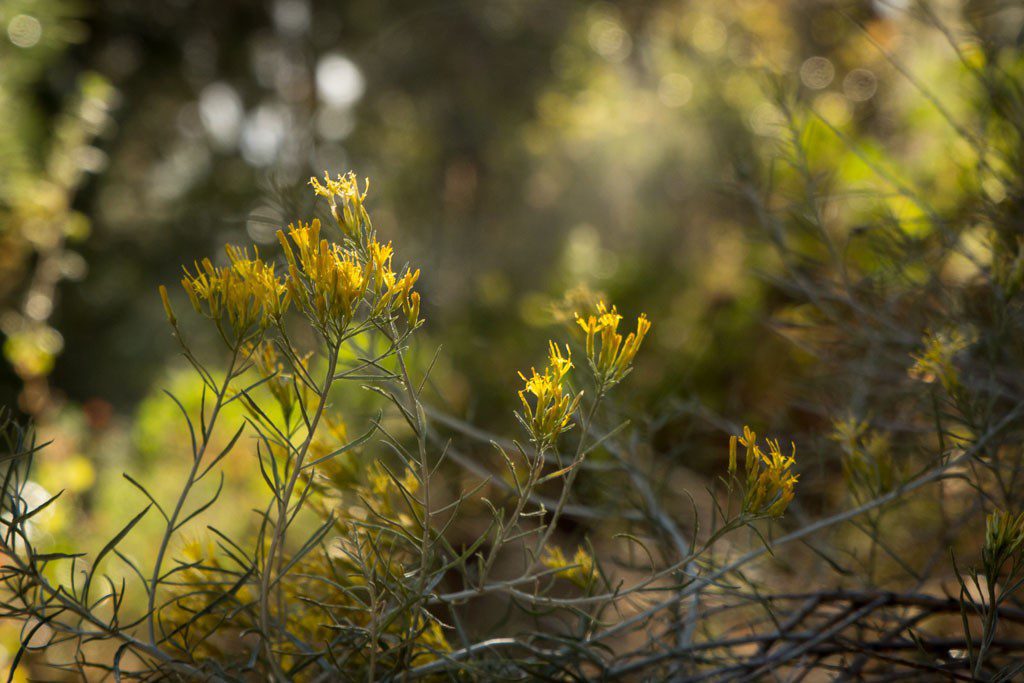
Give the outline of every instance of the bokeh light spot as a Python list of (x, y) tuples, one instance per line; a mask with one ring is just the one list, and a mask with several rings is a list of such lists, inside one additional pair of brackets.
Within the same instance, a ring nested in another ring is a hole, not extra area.
[(594, 51), (609, 61), (622, 61), (629, 56), (632, 49), (632, 41), (629, 35), (618, 22), (611, 19), (599, 19), (591, 24), (588, 36), (589, 42)]
[(683, 74), (679, 73), (672, 73), (664, 75), (659, 83), (658, 92), (658, 96), (661, 102), (666, 106), (675, 108), (684, 106), (691, 100), (693, 92), (693, 85), (691, 80)]
[(321, 109), (316, 115), (316, 129), (319, 136), (323, 139), (329, 141), (339, 141), (344, 139), (353, 131), (356, 121), (350, 109), (341, 107), (328, 106)]
[(243, 156), (247, 162), (257, 166), (266, 166), (274, 162), (284, 141), (288, 125), (286, 110), (281, 105), (269, 104), (262, 104), (247, 117), (243, 126), (241, 138), (241, 148)]
[(200, 94), (199, 103), (199, 116), (205, 129), (216, 144), (222, 148), (231, 148), (236, 144), (240, 130), (243, 114), (243, 107), (241, 99), (235, 90), (228, 84), (221, 82), (217, 82), (206, 86)]
[(875, 76), (871, 71), (861, 68), (850, 71), (844, 79), (843, 84), (843, 91), (849, 99), (855, 102), (862, 102), (868, 100), (873, 97), (877, 89), (877, 80)]
[(280, 212), (275, 207), (267, 205), (256, 206), (249, 214), (246, 223), (246, 231), (249, 237), (258, 243), (264, 244), (276, 242), (276, 231), (286, 222)]
[(316, 85), (318, 94), (321, 100), (328, 104), (338, 107), (350, 107), (360, 100), (365, 90), (365, 80), (360, 70), (353, 61), (338, 53), (332, 53), (320, 58), (316, 68)]
[(720, 51), (725, 46), (727, 39), (727, 29), (723, 23), (711, 15), (703, 15), (695, 22), (692, 33), (692, 42), (697, 49), (710, 54)]
[(274, 23), (281, 32), (293, 35), (299, 35), (308, 30), (311, 20), (311, 9), (307, 0), (277, 0), (273, 6), (272, 14)]
[(826, 121), (833, 126), (839, 128), (848, 124), (852, 117), (852, 113), (850, 103), (846, 98), (839, 94), (834, 92), (830, 92), (818, 96), (815, 101), (815, 109), (822, 117)]
[(35, 46), (40, 40), (42, 33), (42, 26), (39, 20), (32, 15), (19, 14), (12, 18), (8, 24), (7, 31), (10, 41), (16, 46), (22, 48), (29, 48)]
[(826, 88), (833, 80), (835, 76), (835, 69), (831, 61), (825, 57), (815, 56), (804, 61), (800, 68), (800, 77), (803, 84), (809, 88), (817, 90)]

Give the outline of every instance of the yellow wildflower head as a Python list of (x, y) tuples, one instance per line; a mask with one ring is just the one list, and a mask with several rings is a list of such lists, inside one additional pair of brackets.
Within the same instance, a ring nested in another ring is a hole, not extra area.
[(420, 322), (420, 296), (418, 292), (412, 292), (404, 304), (404, 311), (406, 314), (407, 324), (410, 329), (414, 329)]
[(395, 275), (391, 268), (391, 264), (394, 252), (391, 242), (383, 246), (374, 238), (368, 245), (369, 258), (367, 264), (368, 276), (372, 277), (376, 291), (380, 291), (385, 287), (394, 283)]
[(164, 310), (169, 323), (173, 327), (175, 327), (177, 320), (170, 303), (167, 288), (163, 285), (159, 285), (158, 289)]
[(311, 182), (316, 193), (329, 199), (335, 216), (348, 234), (359, 238), (342, 244), (332, 243), (321, 237), (321, 226), (318, 220), (290, 225), (287, 232), (277, 231), (288, 266), (287, 284), (291, 298), (322, 332), (333, 338), (340, 338), (364, 304), (366, 317), (392, 316), (401, 308), (412, 329), (419, 321), (420, 297), (412, 290), (420, 274), (419, 270), (406, 269), (400, 276), (392, 268), (394, 249), (391, 243), (381, 244), (371, 230), (368, 216), (362, 204), (367, 191), (359, 191), (354, 174), (350, 173), (333, 180), (327, 174), (322, 182), (314, 178)]
[(208, 535), (190, 534), (183, 539), (181, 552), (186, 561), (190, 563), (217, 564), (216, 559), (217, 554), (215, 542)]
[(210, 318), (218, 321), (226, 316), (236, 336), (242, 339), (255, 325), (264, 330), (273, 321), (279, 321), (290, 302), (285, 284), (275, 274), (273, 264), (264, 262), (256, 250), (254, 258), (249, 258), (246, 250), (228, 245), (227, 250), (230, 265), (216, 268), (208, 258), (194, 265), (195, 273), (185, 269), (182, 285), (196, 311)]
[(362, 236), (369, 232), (370, 224), (369, 216), (363, 205), (369, 189), (369, 178), (365, 179), (364, 189), (360, 192), (358, 180), (351, 171), (332, 180), (329, 174), (325, 171), (323, 184), (315, 176), (309, 180), (316, 194), (328, 200), (332, 214), (340, 227), (350, 237)]
[[(525, 388), (519, 392), (524, 411), (519, 417), (526, 426), (535, 444), (540, 450), (550, 446), (560, 434), (571, 428), (571, 418), (579, 403), (582, 393), (574, 395), (567, 393), (564, 381), (572, 365), (569, 348), (565, 346), (565, 356), (553, 342), (549, 342), (549, 363), (541, 374), (533, 367), (529, 379), (520, 372), (520, 377), (525, 383)], [(532, 405), (526, 394), (532, 395), (534, 399)]]
[(746, 447), (744, 493), (741, 512), (748, 515), (757, 516), (780, 517), (793, 499), (798, 476), (790, 471), (795, 461), (795, 444), (789, 457), (783, 454), (777, 440), (767, 440), (768, 452), (766, 453), (757, 443), (757, 435), (745, 425), (743, 436), (730, 438), (729, 455), (729, 476), (737, 479), (737, 443)]
[(834, 431), (830, 438), (839, 443), (842, 453), (842, 461), (844, 474), (851, 492), (858, 498), (872, 498), (892, 489), (900, 479), (900, 470), (892, 455), (891, 443), (889, 435), (870, 428), (866, 421), (850, 416), (844, 419), (834, 420)]
[(562, 578), (567, 579), (581, 587), (586, 587), (590, 582), (594, 573), (594, 559), (583, 547), (579, 546), (571, 561), (558, 546), (546, 546), (541, 561), (544, 566), (555, 571)]
[(589, 363), (601, 390), (610, 388), (619, 382), (631, 371), (633, 361), (651, 325), (646, 315), (642, 314), (638, 317), (636, 332), (630, 332), (625, 338), (617, 331), (622, 318), (614, 305), (609, 310), (603, 302), (598, 302), (596, 314), (585, 316), (576, 315), (576, 322), (585, 334), (586, 352)]
[(265, 328), (270, 319), (279, 320), (284, 313), (289, 302), (286, 285), (276, 276), (274, 264), (265, 263), (259, 256), (258, 249), (254, 248), (255, 257), (250, 259), (245, 249), (232, 245), (227, 245), (226, 249), (232, 269), (247, 285), (251, 294), (260, 306), (263, 318), (262, 323)]
[(421, 271), (408, 269), (399, 277), (391, 268), (393, 250), (390, 244), (382, 246), (371, 238), (368, 251), (370, 256), (367, 266), (374, 283), (374, 289), (377, 299), (374, 308), (374, 314), (389, 313), (401, 307), (409, 320), (410, 328), (414, 327), (419, 313), (419, 295), (413, 292), (413, 287), (419, 278)]
[(364, 485), (359, 486), (361, 496), (371, 504), (376, 513), (392, 519), (405, 526), (410, 526), (414, 523), (407, 513), (409, 503), (416, 504), (405, 496), (414, 496), (420, 488), (420, 481), (416, 473), (409, 467), (400, 472), (390, 472), (381, 462), (375, 462), (369, 469)]
[(930, 333), (925, 336), (923, 352), (911, 356), (915, 361), (909, 372), (910, 377), (927, 383), (940, 382), (947, 393), (954, 394), (961, 387), (959, 372), (954, 362), (956, 355), (974, 343), (974, 333), (956, 329)]
[(431, 621), (418, 637), (417, 642), (420, 646), (410, 660), (412, 665), (423, 664), (437, 660), (439, 652), (450, 652), (452, 648), (444, 634), (441, 624), (436, 621)]
[(354, 250), (320, 239), (320, 223), (315, 220), (308, 224), (290, 225), (288, 235), (279, 230), (278, 235), (288, 263), (289, 273), (287, 284), (291, 297), (305, 314), (311, 318), (320, 329), (331, 336), (340, 336), (355, 316), (366, 291), (368, 280), (365, 270)]

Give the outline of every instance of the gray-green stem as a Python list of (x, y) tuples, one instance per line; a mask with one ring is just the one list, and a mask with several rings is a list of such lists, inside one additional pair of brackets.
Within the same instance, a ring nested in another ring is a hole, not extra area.
[(338, 345), (330, 344), (329, 349), (329, 364), (320, 393), (317, 407), (309, 423), (307, 436), (295, 453), (295, 463), (278, 503), (278, 514), (272, 534), (271, 544), (265, 557), (260, 590), (260, 625), (269, 662), (279, 680), (286, 680), (274, 657), (272, 641), (270, 637), (270, 609), (269, 605), (271, 584), (274, 579), (274, 568), (277, 555), (284, 543), (288, 524), (290, 501), (301, 472), (305, 458), (325, 409), (330, 389), (333, 383), (339, 352)]
[(150, 584), (147, 608), (147, 625), (150, 642), (156, 646), (155, 619), (155, 606), (163, 561), (179, 517), (193, 485), (206, 450), (211, 440), (212, 434), (229, 385), (234, 375), (240, 345), (236, 344), (233, 349), (231, 361), (220, 390), (217, 394), (213, 408), (199, 447), (193, 455), (193, 462), (185, 484), (167, 523), (159, 545)]
[(576, 477), (586, 453), (585, 445), (591, 423), (605, 392), (599, 388), (594, 401), (581, 426), (581, 435), (570, 471), (567, 475), (559, 498), (551, 518), (537, 544), (535, 552), (525, 574), (532, 574), (540, 560), (544, 549), (552, 536), (569, 497)]

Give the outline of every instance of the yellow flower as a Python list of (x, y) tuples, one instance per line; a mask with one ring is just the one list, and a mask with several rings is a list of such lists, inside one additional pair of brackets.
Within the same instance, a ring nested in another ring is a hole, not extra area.
[(830, 438), (840, 444), (842, 451), (844, 475), (852, 492), (857, 496), (874, 497), (892, 489), (900, 479), (900, 470), (892, 456), (890, 439), (888, 435), (869, 428), (866, 422), (852, 416), (834, 421), (834, 431)]
[(290, 225), (288, 234), (278, 230), (278, 236), (290, 269), (287, 284), (292, 300), (323, 330), (339, 334), (345, 329), (354, 317), (366, 291), (368, 279), (355, 251), (319, 238), (321, 224), (315, 219), (309, 224)]
[[(524, 408), (524, 414), (520, 416), (530, 433), (539, 450), (550, 446), (559, 435), (571, 428), (570, 420), (579, 403), (582, 391), (574, 396), (566, 392), (564, 381), (569, 371), (573, 367), (569, 350), (566, 346), (564, 356), (559, 348), (553, 342), (549, 342), (549, 362), (543, 373), (539, 373), (533, 367), (529, 378), (519, 373), (526, 386), (518, 393)], [(532, 406), (526, 394), (532, 394), (535, 402)]]
[(584, 317), (577, 314), (576, 321), (585, 334), (587, 357), (598, 384), (603, 389), (610, 388), (619, 382), (631, 371), (633, 361), (645, 337), (650, 330), (651, 324), (645, 314), (639, 315), (636, 331), (629, 333), (625, 338), (617, 331), (622, 318), (614, 305), (609, 310), (603, 302), (597, 304), (597, 314)]
[(565, 578), (582, 587), (586, 586), (594, 575), (594, 561), (590, 554), (582, 547), (578, 548), (571, 561), (565, 555), (561, 548), (554, 546), (546, 546), (541, 561), (544, 566), (557, 572), (561, 578)]
[(441, 625), (435, 621), (431, 621), (418, 637), (417, 642), (418, 647), (410, 662), (417, 664), (424, 664), (439, 659), (438, 652), (451, 652), (451, 647), (443, 632)]
[[(320, 220), (292, 224), (277, 233), (287, 265), (287, 276), (278, 279), (273, 264), (262, 261), (257, 249), (251, 258), (244, 248), (227, 246), (229, 266), (217, 267), (208, 259), (195, 263), (194, 272), (185, 269), (182, 284), (196, 312), (218, 321), (227, 318), (238, 339), (243, 338), (255, 329), (260, 333), (273, 323), (279, 324), (292, 301), (327, 339), (340, 342), (349, 326), (365, 309), (366, 323), (391, 323), (400, 308), (411, 329), (419, 325), (420, 295), (412, 291), (421, 271), (408, 269), (397, 275), (392, 268), (394, 249), (391, 243), (382, 244), (376, 240), (363, 205), (367, 190), (360, 191), (353, 173), (335, 179), (311, 180), (316, 193), (328, 198), (341, 226), (351, 233), (358, 230), (358, 240), (347, 240), (342, 244), (334, 243), (322, 237)], [(174, 325), (176, 318), (165, 289), (159, 293), (168, 319)]]
[(277, 278), (274, 265), (265, 263), (259, 257), (258, 249), (254, 248), (255, 257), (250, 260), (245, 249), (227, 244), (226, 250), (233, 270), (247, 285), (251, 295), (260, 305), (263, 319), (262, 324), (266, 326), (270, 319), (279, 320), (284, 313), (289, 302), (286, 285)]
[(951, 331), (931, 333), (925, 336), (923, 352), (919, 355), (911, 355), (915, 362), (909, 372), (910, 377), (932, 384), (937, 378), (950, 395), (960, 388), (959, 372), (954, 362), (955, 356), (974, 343), (974, 334), (957, 329)]
[(365, 492), (368, 500), (372, 500), (375, 504), (381, 506), (377, 509), (382, 511), (392, 505), (391, 494), (401, 495), (399, 490), (404, 490), (407, 494), (413, 495), (418, 492), (420, 485), (419, 479), (412, 469), (406, 468), (399, 478), (397, 474), (391, 474), (381, 463), (377, 462), (372, 465), (369, 472)]
[(358, 236), (368, 232), (370, 225), (369, 217), (363, 205), (369, 189), (369, 178), (365, 179), (365, 185), (363, 191), (359, 191), (358, 179), (352, 171), (333, 179), (325, 172), (323, 184), (315, 176), (309, 180), (316, 194), (327, 199), (333, 216), (345, 233), (350, 236)]
[(185, 269), (182, 284), (195, 310), (209, 318), (219, 320), (226, 315), (237, 337), (242, 337), (255, 325), (264, 330), (272, 321), (280, 320), (290, 302), (285, 284), (275, 274), (273, 264), (264, 263), (256, 250), (254, 258), (249, 258), (245, 250), (229, 245), (227, 251), (230, 262), (229, 266), (217, 268), (207, 259), (195, 264), (195, 274)]
[[(345, 245), (333, 244), (320, 237), (321, 224), (316, 218), (308, 224), (301, 223), (289, 225), (288, 233), (277, 231), (288, 266), (287, 290), (301, 310), (314, 320), (318, 327), (334, 336), (340, 336), (357, 314), (362, 303), (366, 301), (370, 316), (389, 315), (401, 307), (412, 328), (418, 323), (420, 297), (412, 290), (420, 274), (420, 270), (408, 270), (399, 277), (391, 268), (394, 251), (391, 243), (381, 244), (370, 234), (366, 234), (365, 248), (350, 242)], [(318, 194), (338, 189), (334, 180), (326, 187), (316, 184)]]
[(777, 440), (767, 440), (768, 452), (764, 452), (756, 442), (757, 435), (745, 426), (743, 437), (730, 437), (729, 454), (729, 475), (736, 478), (737, 470), (737, 442), (746, 447), (744, 495), (742, 506), (742, 513), (757, 516), (780, 517), (793, 499), (798, 476), (792, 473), (791, 469), (795, 462), (795, 444), (790, 456), (783, 455)]
[(395, 275), (391, 268), (391, 263), (394, 252), (391, 242), (382, 245), (374, 239), (369, 244), (368, 251), (370, 257), (368, 263), (368, 275), (373, 278), (375, 290), (379, 292), (385, 287), (394, 283)]
[[(418, 294), (415, 298), (416, 316), (411, 315), (413, 287), (420, 275), (420, 270), (408, 270), (399, 278), (391, 268), (391, 262), (393, 255), (393, 249), (390, 243), (382, 246), (372, 238), (368, 246), (369, 260), (367, 264), (368, 276), (373, 279), (375, 293), (377, 297), (373, 312), (374, 315), (392, 311), (400, 306), (411, 320), (418, 318)], [(414, 322), (410, 322), (410, 327), (414, 326)]]
[(410, 329), (414, 328), (419, 324), (420, 302), (420, 296), (418, 292), (411, 292), (409, 296), (403, 304), (404, 312), (406, 313), (407, 323)]
[(391, 282), (388, 286), (387, 294), (390, 301), (394, 304), (404, 304), (412, 292), (412, 288), (419, 278), (420, 274), (419, 268), (414, 271), (408, 271), (400, 278)]
[(172, 326), (176, 326), (176, 317), (171, 306), (167, 290), (164, 285), (160, 285), (158, 289), (161, 299), (168, 321)]

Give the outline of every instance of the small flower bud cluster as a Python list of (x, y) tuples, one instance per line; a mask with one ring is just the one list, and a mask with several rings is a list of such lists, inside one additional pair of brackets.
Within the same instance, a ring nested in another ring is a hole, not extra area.
[[(541, 374), (533, 367), (529, 379), (520, 372), (520, 377), (525, 383), (525, 388), (518, 393), (523, 406), (523, 413), (519, 417), (526, 426), (536, 447), (542, 450), (552, 445), (559, 435), (571, 428), (571, 418), (579, 403), (583, 392), (573, 395), (565, 385), (565, 378), (573, 366), (569, 349), (565, 347), (565, 356), (553, 342), (549, 342), (549, 360), (547, 366)], [(532, 395), (534, 399), (532, 405), (526, 394)]]
[(364, 189), (360, 192), (358, 181), (354, 173), (351, 171), (332, 180), (326, 172), (323, 184), (316, 178), (311, 178), (310, 183), (317, 195), (327, 199), (333, 216), (348, 237), (357, 237), (369, 231), (370, 220), (364, 204), (369, 188), (369, 178), (365, 179)]
[(1005, 562), (1015, 553), (1019, 550), (1024, 540), (1024, 513), (1013, 515), (1000, 510), (995, 510), (987, 516), (985, 540), (982, 553), (983, 562), (989, 572), (997, 574)]
[(559, 546), (546, 546), (541, 561), (544, 566), (557, 572), (559, 577), (564, 578), (581, 587), (586, 587), (592, 580), (595, 567), (593, 558), (583, 547), (579, 547), (570, 561)]
[(767, 440), (768, 452), (764, 452), (756, 442), (757, 435), (745, 426), (744, 433), (741, 437), (734, 436), (730, 437), (729, 456), (729, 476), (735, 478), (737, 474), (737, 442), (746, 448), (744, 494), (742, 505), (742, 513), (755, 516), (781, 517), (793, 498), (798, 476), (792, 473), (791, 469), (795, 461), (795, 445), (791, 457), (782, 454), (777, 441)]
[(633, 361), (644, 338), (650, 330), (651, 325), (646, 315), (641, 314), (637, 321), (637, 329), (624, 338), (617, 330), (622, 317), (613, 305), (610, 311), (602, 301), (597, 307), (597, 315), (582, 316), (577, 315), (575, 319), (586, 335), (586, 349), (587, 357), (600, 389), (607, 389), (618, 383), (631, 371)]
[(923, 353), (912, 356), (915, 362), (908, 373), (911, 377), (927, 383), (932, 383), (938, 380), (949, 395), (956, 394), (961, 387), (960, 374), (955, 362), (956, 356), (974, 343), (973, 333), (957, 329), (952, 330), (931, 333), (925, 336)]

